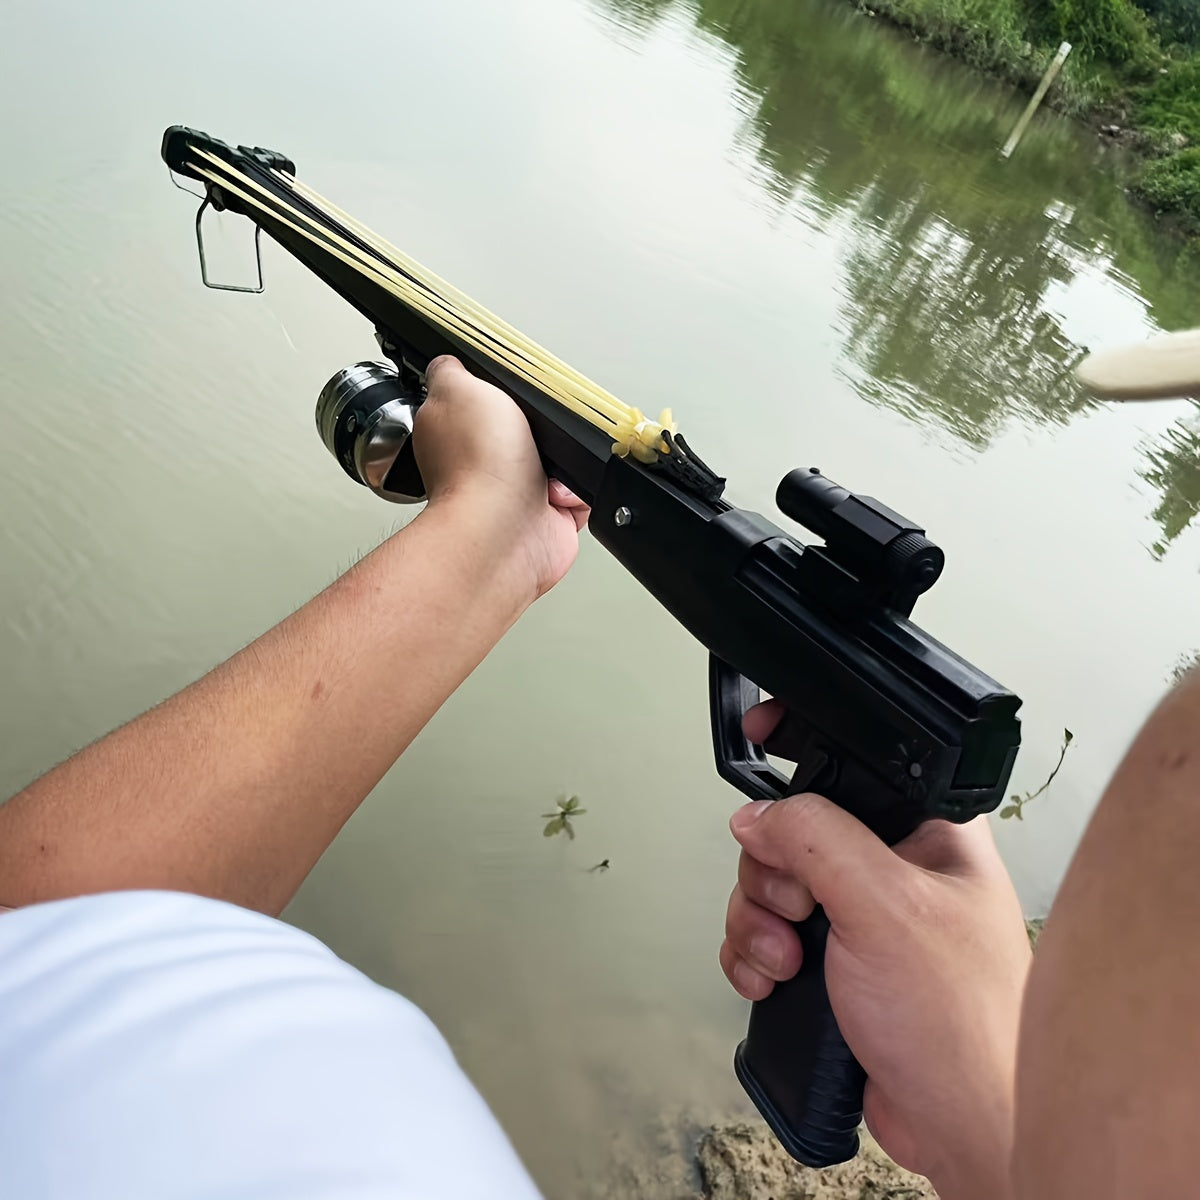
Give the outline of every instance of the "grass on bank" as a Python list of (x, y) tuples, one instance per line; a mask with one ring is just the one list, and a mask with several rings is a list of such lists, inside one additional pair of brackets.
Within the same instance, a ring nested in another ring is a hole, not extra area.
[[(1155, 137), (1158, 155), (1145, 164), (1134, 181), (1134, 190), (1159, 212), (1171, 214), (1189, 235), (1200, 235), (1200, 53), (1194, 47), (1189, 58), (1172, 56), (1152, 85), (1135, 94), (1132, 108), (1135, 124)], [(1196, 17), (1200, 21), (1200, 4), (1198, 0)]]
[(1133, 179), (1133, 190), (1158, 212), (1170, 214), (1187, 233), (1200, 235), (1200, 0), (1003, 0), (856, 0), (860, 7), (875, 11), (977, 67), (1029, 87), (1041, 76), (1061, 41), (1071, 41), (1074, 51), (1053, 96), (1057, 106), (1077, 115), (1113, 116), (1114, 122), (1137, 131), (1148, 160)]

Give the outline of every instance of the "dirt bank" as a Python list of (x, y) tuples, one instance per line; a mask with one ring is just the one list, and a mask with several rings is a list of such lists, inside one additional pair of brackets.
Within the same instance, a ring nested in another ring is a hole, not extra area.
[(685, 1119), (662, 1122), (638, 1148), (614, 1147), (613, 1164), (606, 1177), (583, 1190), (587, 1200), (923, 1200), (937, 1196), (927, 1181), (891, 1163), (863, 1128), (861, 1153), (849, 1163), (821, 1170), (807, 1169), (793, 1162), (761, 1121), (733, 1120), (704, 1127)]

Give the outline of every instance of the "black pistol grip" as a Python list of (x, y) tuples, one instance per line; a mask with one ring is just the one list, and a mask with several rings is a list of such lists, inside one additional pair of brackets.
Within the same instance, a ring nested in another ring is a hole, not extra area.
[[(748, 1035), (734, 1054), (737, 1077), (784, 1148), (799, 1162), (818, 1168), (846, 1161), (858, 1152), (865, 1075), (840, 1034), (825, 987), (824, 958), (829, 922), (819, 907), (809, 919), (796, 925), (803, 948), (802, 969), (792, 980), (777, 984), (769, 997), (752, 1005)], [(742, 731), (742, 717), (760, 698), (760, 688), (715, 655), (710, 656), (710, 714), (718, 773), (752, 800), (777, 799), (817, 783), (812, 769), (799, 768), (792, 782), (769, 764), (761, 748), (749, 742)], [(786, 757), (799, 758), (802, 752), (794, 725), (786, 716), (770, 743)]]
[(801, 969), (791, 980), (776, 984), (770, 996), (753, 1004), (747, 1036), (737, 1049), (734, 1062), (737, 1077), (786, 1151), (803, 1165), (819, 1168), (847, 1161), (857, 1155), (866, 1075), (843, 1039), (831, 1007), (825, 983), (824, 961), (829, 921), (819, 906), (807, 920), (796, 925), (804, 951)]
[[(776, 985), (768, 999), (753, 1003), (747, 1036), (735, 1053), (735, 1070), (741, 1083), (787, 1152), (806, 1166), (821, 1168), (846, 1161), (857, 1155), (866, 1074), (849, 1049), (838, 1026), (827, 992), (824, 964), (830, 922), (819, 906), (808, 919), (795, 925), (803, 947), (802, 967), (794, 978)], [(815, 791), (853, 812), (891, 843), (908, 833), (919, 818), (868, 772), (840, 759), (836, 751), (791, 713), (785, 715), (765, 746), (772, 753), (799, 763), (786, 794)]]

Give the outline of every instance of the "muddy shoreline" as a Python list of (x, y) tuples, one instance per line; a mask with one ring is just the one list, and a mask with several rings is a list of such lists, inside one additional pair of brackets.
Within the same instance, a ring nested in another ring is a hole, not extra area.
[(818, 1171), (795, 1164), (761, 1121), (732, 1119), (703, 1127), (684, 1118), (662, 1123), (638, 1150), (614, 1145), (612, 1166), (603, 1179), (582, 1191), (587, 1200), (936, 1200), (936, 1193), (928, 1181), (895, 1165), (879, 1148), (864, 1128), (861, 1151), (852, 1161)]

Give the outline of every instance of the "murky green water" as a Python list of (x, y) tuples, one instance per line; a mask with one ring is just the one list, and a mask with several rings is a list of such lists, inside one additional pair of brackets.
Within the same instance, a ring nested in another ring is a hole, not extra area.
[[(398, 514), (347, 483), (312, 432), (311, 404), (328, 374), (374, 349), (360, 319), (280, 254), (269, 255), (266, 297), (218, 296), (199, 287), (187, 198), (170, 188), (156, 153), (162, 127), (176, 121), (289, 151), (309, 181), (635, 404), (674, 407), (691, 441), (731, 477), (735, 500), (766, 509), (783, 472), (810, 463), (924, 521), (950, 556), (944, 579), (916, 610), (927, 627), (1026, 697), (1026, 743), (1014, 786), (1038, 786), (1069, 724), (1077, 741), (1053, 790), (998, 834), (1029, 909), (1044, 910), (1106, 776), (1180, 657), (1198, 648), (1200, 426), (1187, 403), (1120, 409), (1089, 406), (1067, 374), (1081, 346), (1200, 322), (1200, 284), (1105, 176), (1111, 165), (1088, 135), (1046, 114), (1008, 165), (995, 156), (1021, 101), (830, 0), (706, 0), (693, 7), (651, 0), (350, 0), (332, 10), (283, 3), (89, 6), (75, 0), (0, 14), (1, 180), (0, 421), (0, 793), (190, 680), (302, 601), (390, 529)], [(602, 1173), (613, 1137), (632, 1147), (657, 1116), (707, 1118), (739, 1103), (728, 1060), (746, 1019), (714, 959), (735, 858), (724, 820), (738, 800), (710, 770), (703, 654), (593, 545), (569, 580), (535, 609), (443, 711), (328, 853), (290, 913), (351, 960), (421, 1002), (442, 1026), (552, 1198), (580, 1195)], [(577, 842), (543, 839), (538, 815), (564, 790), (584, 797)]]

